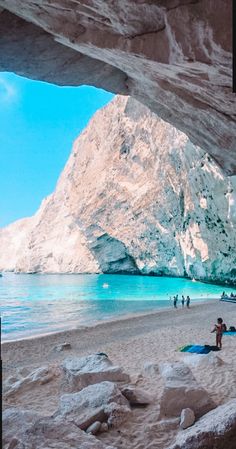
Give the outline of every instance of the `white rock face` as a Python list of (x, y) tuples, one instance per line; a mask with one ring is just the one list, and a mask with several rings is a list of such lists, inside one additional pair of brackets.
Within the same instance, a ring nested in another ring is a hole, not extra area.
[(93, 354), (80, 358), (71, 358), (65, 359), (62, 365), (63, 370), (65, 375), (66, 384), (65, 385), (67, 391), (73, 392), (77, 392), (90, 385), (105, 381), (118, 382), (129, 382), (130, 379), (128, 374), (124, 373), (123, 369), (118, 366), (114, 366), (107, 356), (102, 355)]
[(215, 410), (211, 411), (199, 419), (195, 424), (185, 431), (178, 434), (175, 443), (167, 448), (170, 449), (235, 449), (236, 421), (236, 399), (216, 408)]
[(26, 411), (14, 408), (6, 410), (3, 414), (3, 449), (50, 449), (48, 448), (58, 449), (116, 449), (113, 447), (105, 445), (91, 435), (88, 435), (72, 423), (68, 423), (64, 421), (56, 421), (50, 417), (44, 418), (31, 411)]
[(205, 389), (198, 384), (190, 369), (183, 363), (177, 362), (175, 363), (164, 363), (160, 365), (160, 371), (165, 384), (160, 403), (160, 417), (175, 417), (180, 416), (182, 409), (191, 408), (197, 418), (201, 416), (216, 407), (216, 406)]
[(213, 352), (208, 353), (210, 354), (192, 354), (187, 356), (183, 358), (183, 362), (191, 368), (192, 367), (207, 368), (211, 368), (215, 369), (220, 366), (221, 366), (225, 363), (218, 355)]
[(6, 380), (3, 385), (4, 396), (7, 397), (29, 390), (39, 385), (43, 385), (53, 380), (59, 374), (58, 370), (52, 368), (48, 366), (44, 366), (46, 367), (41, 367), (33, 371), (24, 377), (20, 375), (18, 377), (14, 378), (11, 377)]
[(195, 420), (195, 415), (192, 409), (188, 408), (182, 410), (180, 418), (180, 427), (183, 429), (185, 429), (189, 427), (194, 424)]
[(66, 394), (61, 396), (59, 409), (55, 414), (55, 418), (60, 420), (64, 419), (75, 424), (83, 430), (85, 430), (95, 422), (97, 421), (101, 422), (106, 421), (111, 421), (114, 417), (114, 408), (122, 417), (126, 411), (130, 411), (129, 404), (126, 398), (121, 393), (116, 384), (109, 382), (99, 382), (101, 383), (91, 385), (76, 393)]
[(236, 256), (236, 199), (236, 177), (228, 178), (214, 161), (201, 149), (193, 145), (185, 135), (160, 119), (135, 100), (119, 96), (97, 113), (75, 143), (72, 153), (53, 194), (44, 200), (37, 214), (30, 219), (19, 221), (0, 231), (0, 270), (8, 269), (23, 272), (95, 272), (118, 273), (122, 272), (193, 277), (200, 280), (228, 282), (236, 282), (235, 260)]

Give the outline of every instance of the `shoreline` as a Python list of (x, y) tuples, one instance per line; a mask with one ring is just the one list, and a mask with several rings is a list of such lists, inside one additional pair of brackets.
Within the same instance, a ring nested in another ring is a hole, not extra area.
[[(24, 339), (2, 342), (1, 348), (2, 352), (3, 367), (3, 371), (7, 372), (20, 366), (35, 366), (62, 359), (71, 355), (84, 355), (96, 352), (106, 352), (105, 348), (116, 347), (130, 346), (132, 339), (148, 339), (152, 333), (159, 335), (160, 333), (162, 340), (164, 334), (166, 340), (173, 339), (172, 332), (175, 336), (174, 347), (172, 342), (170, 346), (176, 348), (189, 343), (189, 340), (193, 341), (193, 330), (196, 329), (195, 340), (200, 344), (208, 344), (209, 341), (214, 342), (216, 337), (212, 334), (209, 334), (211, 328), (218, 316), (226, 317), (226, 324), (236, 326), (236, 309), (235, 304), (211, 300), (211, 301), (194, 304), (188, 309), (180, 307), (177, 309), (174, 308), (135, 314), (90, 325), (58, 332), (41, 335), (32, 336)], [(72, 349), (68, 351), (63, 351), (58, 353), (54, 351), (55, 347), (66, 342), (71, 344)], [(187, 333), (185, 329), (189, 329)], [(190, 335), (187, 339), (186, 335)]]
[[(136, 318), (140, 318), (152, 315), (157, 315), (161, 314), (165, 312), (167, 313), (175, 310), (172, 304), (165, 307), (161, 307), (159, 310), (154, 308), (148, 311), (127, 313), (121, 314), (119, 316), (100, 320), (96, 320), (90, 323), (76, 327), (67, 328), (63, 330), (58, 330), (41, 333), (27, 336), (20, 338), (9, 340), (2, 340), (1, 343), (2, 348), (7, 344), (11, 344), (19, 342), (37, 339), (41, 339), (56, 335), (61, 336), (69, 332), (75, 332), (82, 331), (87, 329), (91, 329), (106, 325), (108, 326), (114, 323), (118, 324), (119, 323), (128, 320), (132, 320)], [(198, 301), (197, 300), (192, 303), (190, 307), (191, 309), (197, 307), (202, 306), (205, 304), (210, 304), (220, 300), (217, 298), (207, 299), (205, 300), (204, 298)], [(186, 306), (183, 308), (179, 305), (176, 310), (187, 310)]]
[(222, 280), (201, 279), (188, 276), (183, 276), (167, 275), (169, 274), (163, 275), (157, 274), (152, 272), (148, 273), (144, 273), (140, 272), (136, 273), (132, 272), (119, 272), (115, 273), (93, 272), (86, 272), (82, 273), (78, 272), (42, 272), (38, 271), (32, 272), (16, 272), (13, 270), (1, 270), (1, 273), (20, 275), (40, 276), (49, 275), (55, 276), (59, 275), (66, 276), (71, 276), (75, 275), (82, 276), (87, 275), (92, 276), (94, 275), (99, 276), (104, 275), (115, 276), (119, 275), (124, 276), (129, 276), (136, 277), (134, 276), (146, 277), (180, 279), (188, 280), (193, 282), (197, 282), (209, 285), (213, 285), (236, 289), (236, 280), (233, 281), (229, 280), (222, 281)]

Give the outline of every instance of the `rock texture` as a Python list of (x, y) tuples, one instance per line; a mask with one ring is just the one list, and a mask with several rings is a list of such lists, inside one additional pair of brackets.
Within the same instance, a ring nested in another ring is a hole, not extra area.
[(153, 397), (151, 397), (150, 393), (148, 393), (138, 388), (131, 386), (126, 386), (121, 389), (122, 394), (126, 397), (130, 404), (131, 405), (135, 406), (140, 405), (148, 405), (152, 403), (153, 401)]
[(167, 418), (180, 416), (182, 410), (184, 409), (191, 408), (197, 418), (198, 418), (216, 407), (216, 405), (212, 400), (206, 390), (202, 386), (198, 384), (190, 369), (184, 363), (178, 362), (173, 363), (163, 363), (160, 367), (160, 371), (164, 381), (164, 388), (160, 402), (160, 417)]
[(180, 427), (183, 429), (185, 429), (189, 427), (194, 424), (195, 420), (195, 416), (193, 411), (189, 408), (187, 408), (182, 410), (180, 418)]
[(236, 232), (236, 177), (227, 177), (215, 162), (202, 150), (192, 144), (186, 136), (159, 118), (135, 100), (119, 96), (96, 114), (88, 126), (75, 142), (71, 156), (58, 182), (55, 192), (44, 200), (35, 216), (30, 219), (21, 220), (0, 231), (0, 270), (15, 270), (21, 272), (78, 272), (135, 273), (193, 277), (199, 280), (236, 283)]
[(10, 377), (4, 382), (3, 387), (4, 394), (5, 398), (9, 397), (13, 395), (21, 393), (25, 391), (32, 390), (36, 386), (43, 385), (51, 381), (59, 375), (59, 371), (54, 367), (45, 366), (37, 369), (33, 371), (25, 376), (20, 374), (16, 377)]
[(184, 431), (178, 434), (175, 443), (167, 449), (229, 449), (235, 449), (236, 421), (236, 399), (216, 408), (215, 410), (211, 411), (198, 420), (195, 425)]
[(90, 385), (77, 393), (66, 394), (61, 396), (59, 410), (54, 414), (55, 419), (64, 420), (74, 423), (84, 431), (97, 421), (102, 422), (107, 422), (111, 425), (115, 423), (118, 415), (121, 421), (130, 413), (129, 403), (125, 397), (121, 393), (117, 385), (111, 382), (106, 381), (96, 384)]
[(16, 408), (12, 408), (6, 410), (3, 414), (3, 449), (50, 449), (48, 448), (58, 449), (116, 449), (112, 446), (108, 446), (97, 440), (94, 436), (88, 435), (72, 423), (56, 421), (50, 417), (41, 417), (34, 412), (21, 410)]
[(90, 385), (105, 381), (118, 382), (128, 382), (130, 379), (128, 374), (124, 373), (123, 369), (118, 366), (114, 366), (107, 356), (97, 354), (93, 354), (80, 358), (71, 358), (65, 359), (62, 366), (65, 377), (65, 386), (68, 391), (73, 392), (77, 392)]
[(229, 174), (236, 173), (235, 143), (236, 139), (235, 113), (236, 99), (232, 92), (231, 6), (232, 0), (161, 0), (154, 1), (146, 0), (109, 0), (105, 2), (100, 0), (58, 0), (50, 1), (16, 0), (0, 0), (2, 11), (0, 15), (0, 70), (13, 71), (22, 75), (55, 83), (67, 85), (91, 84), (118, 93), (128, 94), (143, 102), (160, 116), (186, 133), (194, 143), (199, 145), (211, 154), (225, 170)]

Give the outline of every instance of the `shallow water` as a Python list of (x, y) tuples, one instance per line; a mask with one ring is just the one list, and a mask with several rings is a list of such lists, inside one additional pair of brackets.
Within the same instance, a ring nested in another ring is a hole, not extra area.
[(96, 321), (114, 318), (126, 314), (149, 311), (167, 307), (173, 307), (172, 303), (169, 298), (175, 294), (190, 296), (192, 302), (204, 301), (219, 297), (223, 290), (228, 293), (235, 290), (212, 284), (206, 284), (178, 278), (119, 275), (33, 275), (4, 273), (0, 281), (0, 300), (2, 323), (2, 340), (12, 340), (40, 334), (75, 328), (82, 325), (90, 324)]

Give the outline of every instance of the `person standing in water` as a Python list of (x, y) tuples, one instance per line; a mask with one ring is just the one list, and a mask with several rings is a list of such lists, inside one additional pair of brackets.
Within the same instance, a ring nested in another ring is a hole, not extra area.
[(191, 307), (190, 306), (190, 298), (191, 297), (187, 296), (186, 301), (187, 308)]
[(174, 308), (177, 308), (178, 295), (177, 295), (175, 297), (174, 295), (173, 305), (174, 303)]
[(216, 332), (216, 346), (220, 349), (222, 349), (222, 340), (223, 332), (225, 332), (227, 328), (226, 329), (226, 325), (223, 323), (223, 319), (222, 318), (218, 318), (217, 320), (217, 324), (215, 324), (214, 329), (210, 332), (212, 333)]
[(185, 299), (184, 295), (182, 295), (182, 301), (181, 299), (182, 307), (184, 307)]

